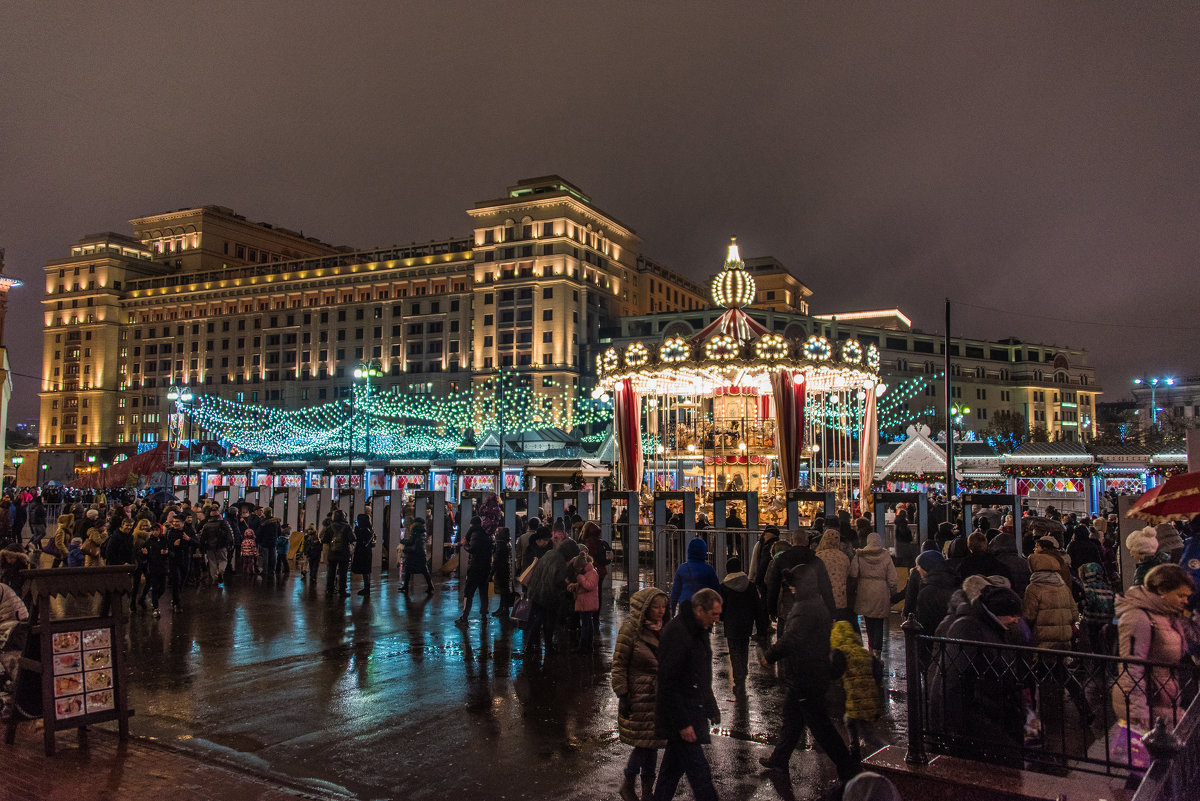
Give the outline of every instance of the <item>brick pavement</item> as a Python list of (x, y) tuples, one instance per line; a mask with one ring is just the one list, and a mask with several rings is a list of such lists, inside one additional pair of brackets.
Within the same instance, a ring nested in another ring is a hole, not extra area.
[(287, 780), (257, 774), (221, 760), (219, 756), (201, 757), (149, 739), (134, 737), (122, 744), (116, 734), (95, 726), (89, 730), (88, 749), (79, 748), (74, 730), (58, 733), (56, 756), (48, 757), (43, 754), (40, 722), (21, 724), (14, 746), (1, 745), (3, 779), (0, 783), (0, 801), (183, 801), (284, 801), (290, 799), (322, 799), (336, 801), (342, 797), (337, 791), (317, 786), (307, 787), (291, 784)]

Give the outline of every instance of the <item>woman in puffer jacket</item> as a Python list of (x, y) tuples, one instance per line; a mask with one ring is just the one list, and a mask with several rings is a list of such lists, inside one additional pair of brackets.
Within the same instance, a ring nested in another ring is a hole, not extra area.
[(1071, 591), (1065, 584), (1059, 572), (1059, 564), (1052, 555), (1044, 553), (1033, 553), (1028, 559), (1031, 572), (1030, 582), (1025, 592), (1022, 615), (1031, 626), (1034, 647), (1064, 650), (1071, 648), (1074, 624), (1078, 617), (1078, 610)]
[(850, 560), (842, 550), (840, 532), (836, 529), (828, 528), (824, 532), (815, 551), (816, 555), (824, 564), (830, 580), (834, 602), (834, 620), (849, 620), (848, 583)]
[(865, 547), (856, 551), (855, 557), (850, 566), (850, 577), (858, 579), (855, 597), (855, 612), (865, 618), (869, 648), (877, 654), (881, 651), (886, 620), (891, 611), (892, 597), (897, 591), (897, 573), (889, 551), (883, 547), (879, 533), (872, 532), (867, 538)]
[(665, 746), (665, 741), (655, 735), (655, 714), (658, 669), (657, 648), (667, 606), (667, 595), (656, 587), (637, 591), (630, 600), (630, 614), (619, 630), (612, 662), (611, 680), (613, 689), (618, 698), (618, 725), (620, 741), (634, 747), (626, 766), (620, 792), (623, 801), (638, 801), (633, 783), (640, 772), (643, 798), (650, 798), (654, 782), (657, 750)]
[(1189, 598), (1195, 589), (1191, 576), (1178, 565), (1159, 565), (1147, 574), (1143, 585), (1130, 587), (1124, 595), (1117, 597), (1115, 604), (1118, 620), (1120, 657), (1181, 666), (1177, 669), (1154, 666), (1147, 678), (1143, 666), (1129, 665), (1122, 671), (1112, 692), (1113, 709), (1117, 718), (1142, 731), (1147, 731), (1160, 716), (1173, 728), (1182, 714), (1184, 699), (1181, 695), (1180, 677), (1195, 668), (1181, 664), (1185, 657), (1200, 639), (1196, 621), (1185, 616)]

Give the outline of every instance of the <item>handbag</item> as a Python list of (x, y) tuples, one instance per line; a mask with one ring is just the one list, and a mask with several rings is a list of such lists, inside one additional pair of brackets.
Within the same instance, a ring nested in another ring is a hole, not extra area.
[(514, 622), (521, 623), (527, 623), (531, 614), (531, 602), (524, 598), (520, 598), (514, 604), (511, 610), (510, 617)]
[(44, 553), (51, 556), (57, 557), (59, 553), (54, 541), (53, 538), (49, 538), (42, 541), (39, 549)]
[(529, 566), (518, 578), (518, 582), (523, 585), (528, 585), (529, 579), (533, 571), (539, 560), (539, 557), (535, 557)]
[(1150, 766), (1151, 759), (1148, 751), (1143, 741), (1143, 734), (1124, 721), (1118, 721), (1110, 737), (1109, 758), (1113, 764), (1129, 765), (1135, 775), (1139, 775)]

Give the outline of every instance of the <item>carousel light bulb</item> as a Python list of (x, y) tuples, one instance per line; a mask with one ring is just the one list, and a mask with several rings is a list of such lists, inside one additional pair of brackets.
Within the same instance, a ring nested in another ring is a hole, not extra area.
[(744, 452), (747, 450), (747, 446), (745, 442), (740, 442), (738, 448), (739, 446), (739, 451)]
[(692, 453), (696, 452), (696, 447), (694, 444), (690, 444), (687, 446), (687, 450)]

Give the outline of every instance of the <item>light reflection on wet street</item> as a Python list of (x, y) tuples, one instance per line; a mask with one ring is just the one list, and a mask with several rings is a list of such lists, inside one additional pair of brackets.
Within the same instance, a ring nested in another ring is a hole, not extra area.
[[(522, 655), (524, 633), (491, 617), (483, 628), (475, 617), (465, 633), (451, 623), (458, 612), (455, 584), (442, 581), (432, 598), (420, 591), (406, 599), (386, 577), (372, 599), (326, 600), (321, 579), (315, 593), (298, 578), (249, 586), (235, 578), (226, 589), (187, 589), (181, 614), (165, 611), (157, 622), (144, 610), (134, 614), (129, 624), (132, 730), (204, 755), (313, 784), (331, 797), (441, 799), (468, 795), (480, 799), (614, 797), (629, 750), (615, 736), (616, 702), (609, 684), (609, 660), (621, 610), (605, 610), (600, 647), (591, 655), (558, 654), (528, 661)], [(724, 722), (708, 753), (722, 798), (768, 799), (781, 797), (756, 764), (778, 727), (779, 687), (752, 664), (747, 699), (737, 702), (730, 688), (726, 652), (719, 628), (714, 633), (716, 692)], [(793, 757), (792, 774), (797, 798), (815, 797), (834, 775), (827, 761), (808, 750)], [(889, 685), (902, 690), (902, 641), (894, 630), (889, 644), (898, 665), (889, 664)], [(891, 692), (888, 713), (902, 719), (902, 696)], [(899, 741), (891, 721), (878, 726), (885, 739)]]

